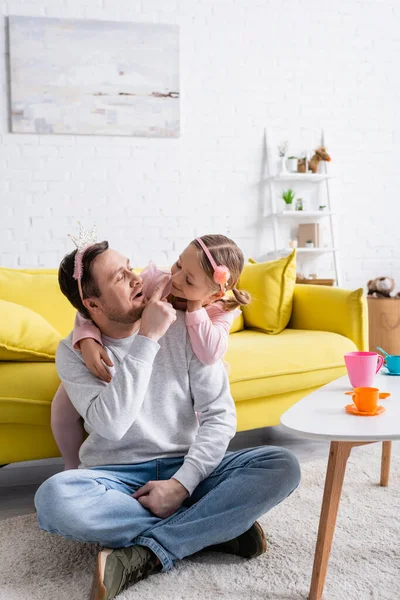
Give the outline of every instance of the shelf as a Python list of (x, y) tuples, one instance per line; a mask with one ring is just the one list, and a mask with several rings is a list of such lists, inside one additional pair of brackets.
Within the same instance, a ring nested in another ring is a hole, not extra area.
[(328, 217), (333, 215), (333, 213), (329, 211), (297, 211), (285, 210), (280, 212), (275, 213), (271, 213), (265, 216), (265, 218), (271, 218), (275, 216), (278, 218), (298, 218), (296, 219), (305, 218), (321, 218)]
[[(302, 248), (296, 248), (298, 254), (299, 253), (324, 253), (335, 252), (338, 250), (335, 248), (326, 248), (322, 247), (314, 248), (306, 248), (300, 247)], [(291, 247), (284, 250), (290, 252), (292, 251)]]
[(309, 182), (316, 183), (324, 181), (333, 178), (327, 174), (295, 173), (287, 173), (289, 174), (271, 176), (264, 181), (268, 181), (270, 180), (278, 182), (292, 181), (303, 182)]
[(313, 285), (334, 286), (335, 284), (335, 279), (331, 278), (305, 278), (297, 276), (296, 277), (296, 284), (303, 284), (301, 285), (309, 284)]
[[(296, 247), (297, 254), (313, 254), (332, 253), (338, 251), (337, 248), (326, 248), (324, 247), (312, 248)], [(268, 254), (278, 254), (291, 253), (293, 250), (293, 248), (280, 248), (282, 249), (268, 251)]]

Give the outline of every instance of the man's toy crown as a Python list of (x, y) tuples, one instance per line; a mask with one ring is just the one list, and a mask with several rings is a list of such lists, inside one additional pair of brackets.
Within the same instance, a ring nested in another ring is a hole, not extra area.
[(93, 225), (92, 229), (88, 230), (78, 221), (79, 227), (79, 234), (78, 239), (70, 234), (68, 236), (72, 239), (78, 250), (78, 252), (82, 252), (88, 245), (95, 244), (97, 241), (97, 230), (96, 225)]

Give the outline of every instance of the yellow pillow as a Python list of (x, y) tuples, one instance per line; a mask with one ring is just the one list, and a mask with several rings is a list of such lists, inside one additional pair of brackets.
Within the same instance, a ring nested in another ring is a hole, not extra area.
[(243, 314), (241, 311), (241, 314), (235, 318), (233, 322), (229, 332), (230, 334), (235, 333), (244, 329), (244, 321)]
[(246, 328), (257, 329), (270, 334), (278, 334), (286, 327), (290, 319), (296, 275), (296, 251), (294, 250), (288, 257), (263, 263), (257, 263), (251, 259), (245, 266), (240, 279), (238, 287), (249, 292), (252, 297), (250, 304), (242, 308)]
[(58, 283), (57, 269), (20, 270), (14, 269), (0, 268), (0, 299), (15, 303), (28, 308), (41, 316), (65, 338), (73, 328), (76, 310), (61, 292)]
[(0, 360), (7, 361), (54, 361), (56, 349), (61, 338), (60, 334), (42, 317), (33, 311), (27, 308), (11, 302), (0, 300)]

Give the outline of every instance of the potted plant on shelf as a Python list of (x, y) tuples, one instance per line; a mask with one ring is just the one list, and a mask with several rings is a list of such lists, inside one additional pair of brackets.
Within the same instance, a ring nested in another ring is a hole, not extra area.
[(288, 210), (294, 210), (295, 206), (294, 202), (295, 192), (291, 189), (287, 189), (289, 190), (283, 190), (281, 196), (285, 203)]
[(325, 211), (326, 209), (326, 205), (320, 205), (319, 207), (319, 211)]
[(305, 244), (305, 247), (308, 248), (314, 248), (314, 242), (311, 240), (307, 240)]
[(295, 210), (298, 211), (303, 211), (304, 209), (304, 205), (303, 198), (298, 198), (296, 201), (295, 206)]
[(297, 172), (298, 160), (296, 156), (289, 156), (287, 159), (287, 167), (290, 173), (295, 173)]

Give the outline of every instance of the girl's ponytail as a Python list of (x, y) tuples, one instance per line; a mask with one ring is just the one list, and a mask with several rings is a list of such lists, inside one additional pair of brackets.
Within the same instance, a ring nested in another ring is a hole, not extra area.
[(244, 306), (249, 304), (251, 300), (250, 294), (246, 291), (237, 289), (236, 287), (231, 289), (233, 296), (228, 298), (224, 299), (223, 298), (224, 310), (229, 311), (233, 310), (240, 306)]

